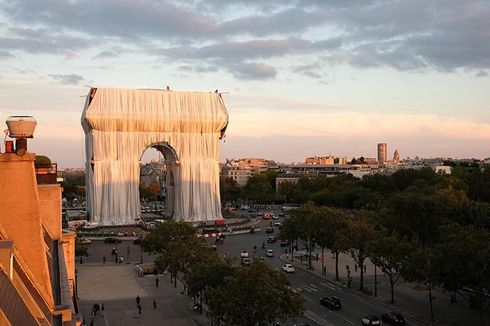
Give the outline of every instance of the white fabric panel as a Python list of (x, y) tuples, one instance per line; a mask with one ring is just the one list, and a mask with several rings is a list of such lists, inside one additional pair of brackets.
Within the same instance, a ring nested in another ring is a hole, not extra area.
[[(190, 221), (202, 221), (222, 219), (219, 189), (219, 142), (221, 134), (228, 122), (228, 115), (220, 95), (215, 93), (176, 92), (156, 90), (134, 90), (98, 88), (90, 104), (86, 103), (81, 122), (86, 132), (87, 176), (87, 209), (93, 220), (105, 225), (132, 224), (140, 215), (139, 195), (140, 157), (149, 146), (156, 144), (166, 144), (175, 151), (176, 157), (166, 157), (168, 173), (172, 172), (176, 186), (168, 188), (167, 206), (175, 219)], [(165, 151), (165, 155), (169, 156), (170, 151)], [(91, 167), (93, 162), (93, 174)]]

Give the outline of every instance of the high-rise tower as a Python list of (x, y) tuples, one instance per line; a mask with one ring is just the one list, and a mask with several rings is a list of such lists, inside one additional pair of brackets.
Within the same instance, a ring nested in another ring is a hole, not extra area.
[(387, 144), (385, 143), (378, 143), (377, 146), (377, 159), (378, 163), (383, 163), (387, 161)]

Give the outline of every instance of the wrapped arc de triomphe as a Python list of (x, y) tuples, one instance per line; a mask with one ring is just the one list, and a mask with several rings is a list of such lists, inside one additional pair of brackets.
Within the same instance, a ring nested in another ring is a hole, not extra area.
[(177, 92), (164, 90), (97, 88), (90, 88), (82, 115), (82, 125), (85, 132), (87, 213), (91, 221), (103, 225), (121, 225), (134, 224), (141, 214), (139, 195), (140, 167), (140, 160), (143, 153), (148, 147), (154, 147), (164, 155), (167, 168), (166, 180), (167, 192), (167, 215), (177, 220), (195, 222), (222, 219), (219, 186), (219, 154), (220, 142), (228, 123), (228, 115), (220, 93), (186, 92)]

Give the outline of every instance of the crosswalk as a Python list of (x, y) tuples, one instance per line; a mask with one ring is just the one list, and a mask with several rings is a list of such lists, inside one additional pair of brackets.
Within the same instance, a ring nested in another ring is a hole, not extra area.
[(312, 283), (307, 284), (303, 284), (293, 287), (295, 290), (303, 292), (303, 291), (311, 293), (324, 291), (326, 289), (337, 291), (339, 289), (338, 288), (331, 284), (324, 282), (314, 284)]

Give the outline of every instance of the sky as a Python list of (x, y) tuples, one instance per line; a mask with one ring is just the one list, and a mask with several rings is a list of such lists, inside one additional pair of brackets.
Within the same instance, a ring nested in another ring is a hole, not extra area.
[(376, 157), (376, 143), (387, 142), (389, 158), (397, 148), (402, 157), (426, 157), (481, 158), (490, 157), (490, 2), (486, 0), (267, 0), (103, 0), (93, 1), (71, 0), (2, 0), (0, 4), (0, 122), (12, 115), (33, 115), (38, 122), (34, 138), (30, 143), (30, 151), (47, 155), (63, 167), (82, 167), (84, 163), (84, 134), (80, 124), (81, 112), (90, 86), (134, 88), (164, 88), (168, 85), (173, 90), (213, 91), (217, 89), (222, 93), (230, 118), (226, 137), (221, 145), (221, 158), (262, 157), (286, 163), (303, 161), (306, 156), (321, 155)]

